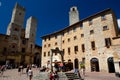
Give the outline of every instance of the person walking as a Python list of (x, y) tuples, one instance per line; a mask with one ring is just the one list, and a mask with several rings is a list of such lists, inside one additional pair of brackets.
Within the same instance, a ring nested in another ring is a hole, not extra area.
[(80, 67), (80, 71), (81, 71), (83, 76), (85, 76), (85, 64), (82, 62), (81, 61)]
[(54, 65), (55, 71), (57, 71), (58, 73), (59, 69), (59, 65), (56, 60)]
[(30, 66), (28, 64), (26, 70), (27, 77), (28, 77), (28, 73)]
[(21, 77), (21, 66), (18, 67), (18, 72)]
[(33, 72), (30, 67), (28, 71), (29, 79), (30, 80), (32, 80), (33, 74)]
[(2, 65), (0, 69), (1, 73), (0, 71), (1, 74), (2, 76), (5, 70), (5, 65)]
[(24, 65), (21, 65), (21, 71), (23, 75)]

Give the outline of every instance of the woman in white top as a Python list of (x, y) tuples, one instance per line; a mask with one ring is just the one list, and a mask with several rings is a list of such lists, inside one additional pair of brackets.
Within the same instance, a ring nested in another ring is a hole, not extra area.
[(30, 80), (31, 80), (33, 76), (33, 72), (30, 67), (28, 71), (29, 79)]

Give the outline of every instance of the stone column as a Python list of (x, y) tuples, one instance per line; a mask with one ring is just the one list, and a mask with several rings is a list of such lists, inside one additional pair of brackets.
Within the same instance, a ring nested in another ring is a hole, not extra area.
[(119, 61), (115, 61), (114, 64), (115, 68), (115, 72), (119, 72), (120, 74), (120, 70)]

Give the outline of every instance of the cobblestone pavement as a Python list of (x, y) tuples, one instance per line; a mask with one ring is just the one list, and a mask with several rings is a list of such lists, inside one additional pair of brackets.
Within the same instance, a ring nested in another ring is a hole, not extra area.
[[(3, 73), (2, 77), (0, 74), (0, 80), (29, 80), (29, 78), (25, 72), (26, 72), (26, 69), (24, 69), (22, 74), (20, 76), (20, 73), (18, 73), (18, 69), (10, 69), (12, 70), (7, 70)], [(36, 77), (39, 73), (37, 69), (33, 69), (32, 68), (33, 72), (34, 75), (32, 80), (40, 80)]]
[(110, 73), (96, 72), (87, 72), (84, 79), (87, 80), (120, 80), (120, 78), (116, 77), (115, 74), (116, 73)]
[[(120, 78), (117, 78), (114, 73), (109, 73), (95, 72), (86, 72), (85, 76), (81, 76), (85, 79), (83, 80), (120, 80)], [(23, 74), (19, 75), (21, 74), (19, 74), (17, 69), (13, 69), (11, 70), (6, 70), (2, 76), (0, 76), (0, 80), (29, 80), (29, 79), (25, 73), (26, 69), (25, 68)], [(33, 68), (32, 70), (33, 70), (34, 75), (32, 79), (33, 80), (49, 80), (47, 79), (42, 79), (47, 76), (48, 76), (45, 72), (45, 75), (44, 76), (40, 76), (38, 69)], [(62, 80), (67, 80), (63, 78), (64, 79), (59, 79)]]

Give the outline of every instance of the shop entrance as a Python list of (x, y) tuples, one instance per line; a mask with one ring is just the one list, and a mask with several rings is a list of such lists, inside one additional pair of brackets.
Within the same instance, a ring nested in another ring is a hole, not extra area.
[(76, 60), (75, 58), (74, 63), (74, 67), (77, 69), (79, 69), (79, 64), (77, 63), (79, 63), (77, 58)]
[(109, 57), (107, 60), (108, 65), (108, 69), (109, 73), (114, 73), (115, 71), (114, 64), (113, 57)]
[(99, 72), (99, 62), (97, 58), (93, 58), (90, 60), (91, 66), (91, 71), (95, 71)]

